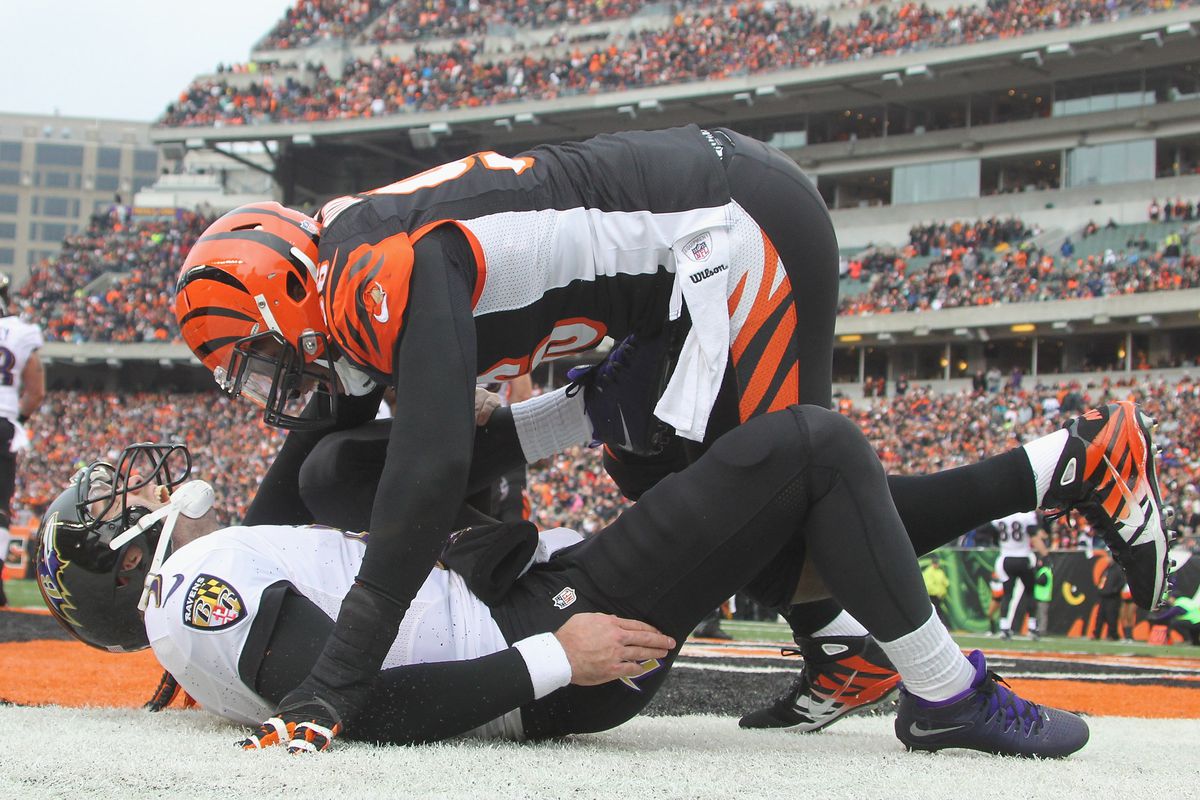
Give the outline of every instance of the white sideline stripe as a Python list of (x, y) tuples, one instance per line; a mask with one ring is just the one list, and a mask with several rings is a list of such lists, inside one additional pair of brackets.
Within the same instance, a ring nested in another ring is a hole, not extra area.
[[(1127, 675), (1099, 672), (1078, 673), (1064, 672), (1051, 673), (1006, 671), (1000, 676), (1006, 679), (1060, 680), (1113, 681), (1145, 680), (1149, 679), (1164, 680), (1174, 679), (1191, 681), (1196, 676), (1185, 673), (1162, 673), (1151, 675)], [(704, 671), (753, 674), (776, 673), (798, 673), (802, 662), (797, 661), (794, 667), (752, 666), (732, 664), (718, 664), (694, 662), (680, 659), (675, 662), (673, 669), (690, 669)]]

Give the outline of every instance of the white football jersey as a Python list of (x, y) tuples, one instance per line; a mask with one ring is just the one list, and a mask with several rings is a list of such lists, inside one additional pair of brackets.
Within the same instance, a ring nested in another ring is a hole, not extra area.
[(41, 330), (38, 326), (23, 321), (17, 316), (0, 317), (0, 416), (13, 420), (19, 416), (19, 399), (21, 388), (21, 375), (31, 354), (43, 346), (44, 342)]
[[(275, 708), (241, 681), (237, 667), (264, 590), (284, 580), (333, 619), (359, 570), (365, 548), (364, 536), (317, 526), (230, 527), (195, 540), (172, 554), (162, 565), (160, 586), (144, 616), (149, 641), (161, 665), (208, 711), (244, 724), (256, 725), (271, 716)], [(415, 597), (383, 666), (387, 668), (410, 664), (475, 659), (509, 647), (485, 604), (469, 591), (458, 574), (435, 568)], [(522, 734), (518, 709), (471, 732), (470, 736), (521, 738)]]
[(1000, 535), (1000, 558), (1017, 557), (1027, 557), (1033, 554), (1032, 546), (1029, 540), (1029, 529), (1039, 527), (1039, 521), (1035, 511), (1013, 513), (999, 520), (994, 520), (992, 524), (996, 527)]

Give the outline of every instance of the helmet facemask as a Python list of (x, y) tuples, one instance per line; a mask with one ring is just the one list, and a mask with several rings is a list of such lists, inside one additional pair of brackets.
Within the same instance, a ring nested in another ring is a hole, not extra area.
[(180, 485), (190, 473), (190, 456), (183, 445), (136, 444), (124, 449), (116, 465), (97, 461), (77, 473), (68, 489), (49, 507), (39, 531), (38, 581), (45, 603), (62, 626), (86, 644), (116, 652), (136, 651), (148, 646), (140, 612), (150, 576), (169, 549), (170, 530), (164, 530), (161, 513), (153, 512), (131, 494), (150, 486), (163, 485), (169, 489)]
[[(332, 346), (326, 335), (312, 331), (304, 331), (298, 338), (307, 358), (277, 330), (267, 330), (242, 338), (233, 344), (228, 371), (218, 368), (214, 372), (214, 377), (223, 391), (231, 397), (243, 396), (263, 409), (263, 422), (274, 427), (295, 430), (319, 430), (330, 426), (336, 417), (338, 388), (336, 373), (331, 367)], [(313, 358), (320, 354), (326, 355), (324, 359)]]

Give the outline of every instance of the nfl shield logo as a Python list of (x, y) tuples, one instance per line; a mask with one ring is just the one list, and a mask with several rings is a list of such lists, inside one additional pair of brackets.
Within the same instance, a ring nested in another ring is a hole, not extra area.
[(710, 238), (708, 233), (704, 233), (690, 241), (685, 245), (685, 250), (690, 258), (694, 261), (701, 262), (705, 261), (711, 253)]
[(573, 604), (577, 598), (575, 590), (570, 587), (566, 587), (553, 597), (552, 601), (555, 608), (562, 610)]

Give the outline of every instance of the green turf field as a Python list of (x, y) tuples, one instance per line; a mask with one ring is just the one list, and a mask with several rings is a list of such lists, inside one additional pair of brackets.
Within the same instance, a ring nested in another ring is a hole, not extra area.
[(43, 603), (35, 582), (31, 580), (5, 580), (4, 587), (9, 606), (14, 607), (33, 606), (42, 607)]

